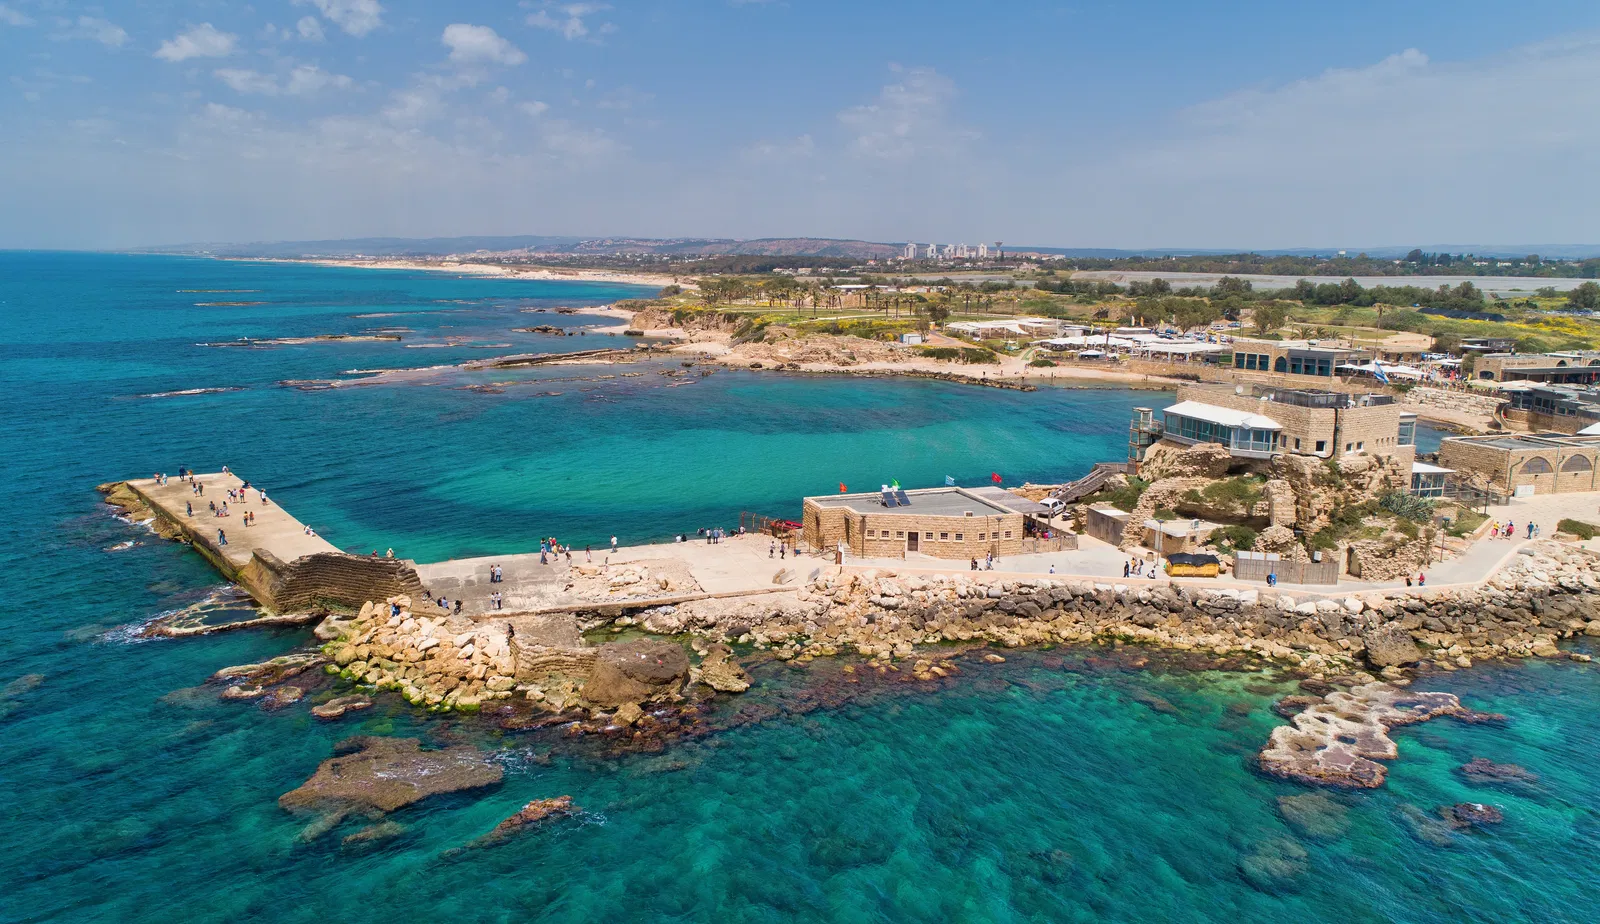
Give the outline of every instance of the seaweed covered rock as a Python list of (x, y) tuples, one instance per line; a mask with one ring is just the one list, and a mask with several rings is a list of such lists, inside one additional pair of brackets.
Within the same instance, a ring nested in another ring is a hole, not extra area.
[(304, 784), (279, 798), (279, 803), (285, 810), (318, 812), (336, 818), (352, 812), (386, 813), (437, 794), (473, 789), (499, 784), (504, 774), (501, 766), (470, 745), (433, 750), (422, 750), (420, 739), (358, 736), (335, 745), (336, 755), (324, 761)]

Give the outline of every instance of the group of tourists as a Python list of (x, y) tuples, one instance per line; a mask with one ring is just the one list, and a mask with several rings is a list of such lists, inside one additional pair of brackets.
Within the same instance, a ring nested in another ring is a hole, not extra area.
[[(1490, 523), (1488, 538), (1510, 539), (1514, 537), (1516, 529), (1513, 521), (1502, 522), (1495, 520)], [(1542, 532), (1538, 525), (1530, 521), (1526, 525), (1526, 538), (1530, 539), (1537, 538)]]
[[(1130, 558), (1123, 566), (1123, 578), (1135, 577), (1139, 578), (1156, 576), (1157, 566), (1155, 562), (1145, 562), (1135, 558)], [(1145, 573), (1147, 566), (1149, 571), (1149, 575)], [(1269, 575), (1269, 583), (1274, 576)]]
[[(1415, 580), (1415, 586), (1422, 587), (1426, 585), (1426, 574), (1421, 572), (1420, 571)], [(1405, 579), (1406, 586), (1409, 587), (1413, 586), (1413, 579), (1408, 575)]]
[(769, 559), (773, 558), (775, 554), (780, 559), (786, 558), (788, 548), (787, 543), (779, 543), (774, 539), (769, 542)]
[(502, 594), (498, 591), (495, 591), (490, 594), (490, 599), (491, 605), (494, 610), (501, 610), (503, 602)]
[(979, 559), (973, 558), (970, 561), (970, 570), (976, 571), (983, 570), (994, 570), (996, 559), (995, 554), (991, 551), (986, 554), (983, 565), (980, 569)]
[(503, 582), (503, 573), (500, 565), (496, 564), (491, 566), (490, 571), (490, 583), (499, 583)]

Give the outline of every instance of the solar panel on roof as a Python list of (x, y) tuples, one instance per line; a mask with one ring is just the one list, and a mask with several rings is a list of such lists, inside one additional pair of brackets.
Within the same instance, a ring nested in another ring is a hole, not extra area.
[(905, 491), (897, 488), (894, 492), (895, 498), (901, 506), (909, 506), (911, 503)]
[(897, 506), (897, 502), (892, 491), (886, 490), (881, 493), (883, 505), (891, 508)]

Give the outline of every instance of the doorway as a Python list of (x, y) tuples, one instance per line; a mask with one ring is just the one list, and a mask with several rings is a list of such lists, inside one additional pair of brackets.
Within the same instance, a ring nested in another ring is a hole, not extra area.
[(907, 552), (917, 552), (919, 549), (919, 533), (915, 531), (911, 531), (907, 533)]

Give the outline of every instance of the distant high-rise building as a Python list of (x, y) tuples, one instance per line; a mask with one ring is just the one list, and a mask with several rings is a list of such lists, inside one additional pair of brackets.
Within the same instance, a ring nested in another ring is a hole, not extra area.
[(977, 257), (980, 259), (986, 259), (989, 254), (988, 244), (980, 242), (977, 246)]
[(957, 245), (955, 256), (959, 259), (965, 259), (970, 258), (970, 250), (967, 244), (962, 243)]
[(909, 260), (913, 260), (916, 258), (918, 249), (916, 243), (907, 243), (904, 250), (904, 259)]
[(930, 243), (926, 246), (925, 255), (926, 259), (935, 259), (938, 255), (938, 245)]
[(943, 257), (946, 259), (953, 259), (955, 256), (955, 245), (951, 244), (945, 244), (943, 247)]

